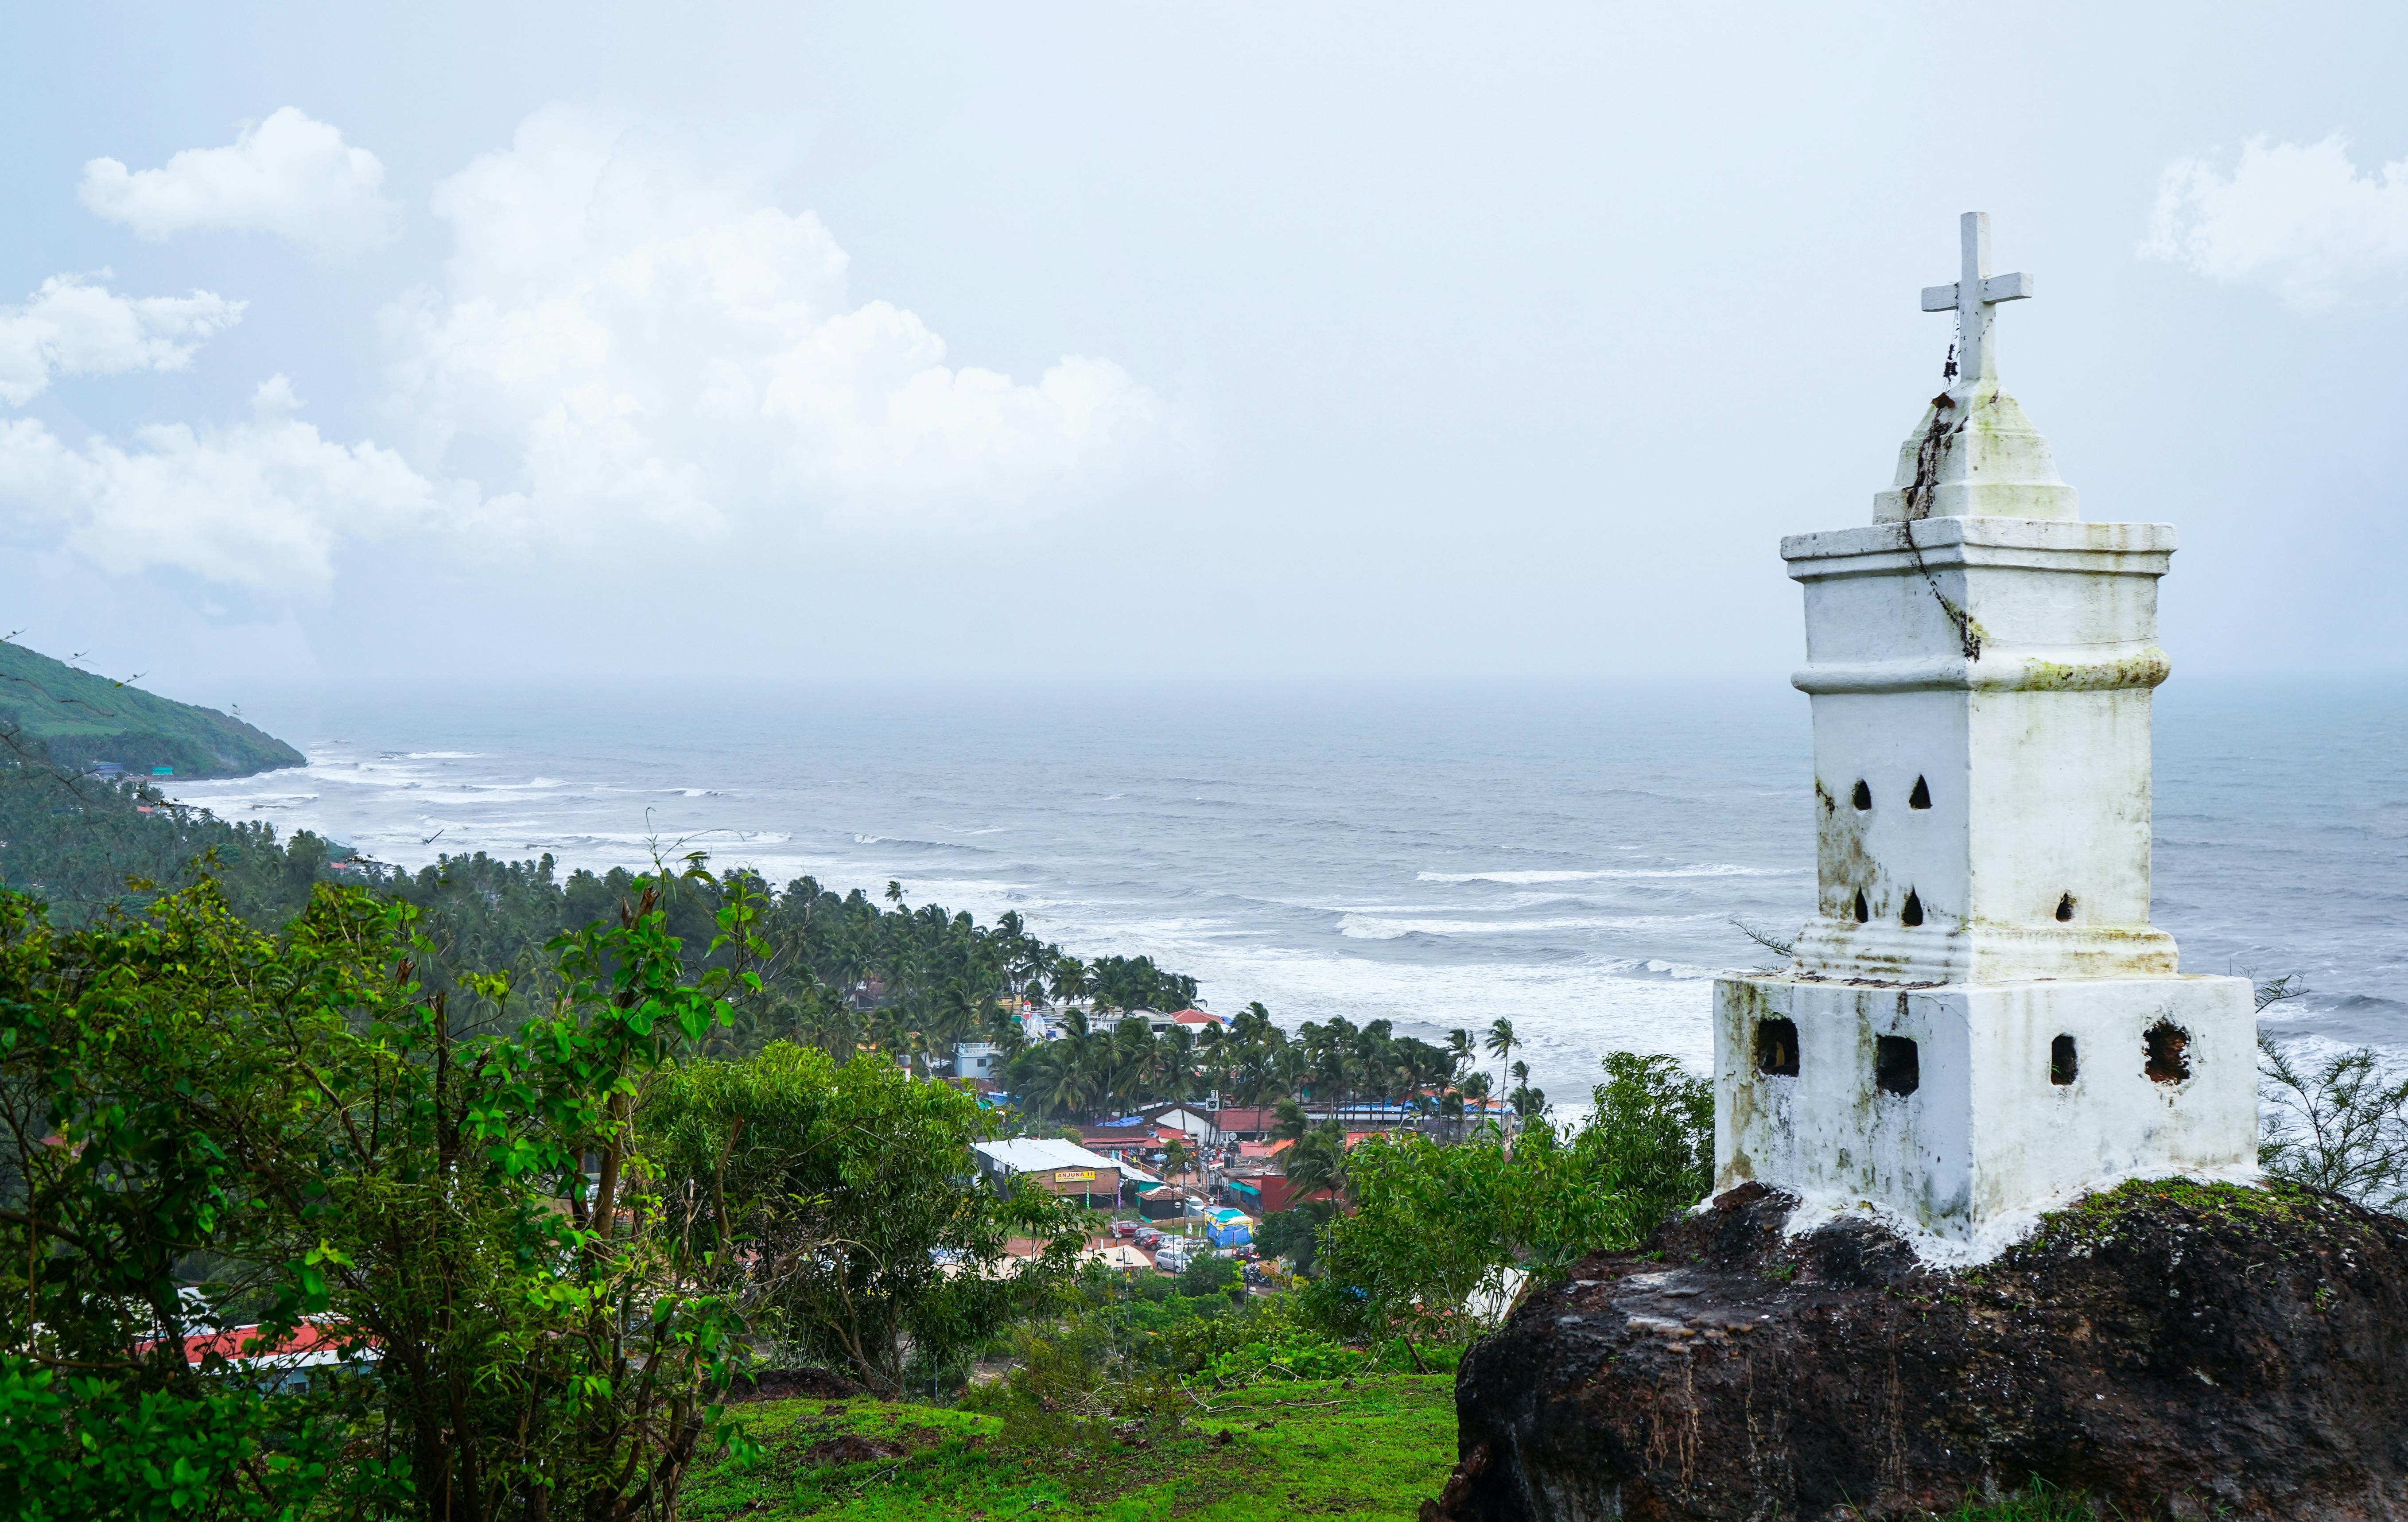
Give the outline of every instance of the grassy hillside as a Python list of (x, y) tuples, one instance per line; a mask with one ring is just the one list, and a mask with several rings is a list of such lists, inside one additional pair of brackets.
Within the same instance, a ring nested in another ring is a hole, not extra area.
[(95, 762), (113, 762), (135, 775), (149, 776), (157, 766), (172, 767), (177, 777), (241, 775), (306, 762), (300, 752), (246, 723), (212, 710), (175, 702), (82, 670), (13, 643), (0, 642), (0, 735), (64, 768), (80, 768)]
[[(679, 1511), (695, 1522), (813, 1518), (821, 1522), (973, 1522), (1068, 1515), (1114, 1522), (1267, 1522), (1340, 1515), (1365, 1522), (1412, 1522), (1425, 1500), (1437, 1498), (1457, 1456), (1453, 1375), (1368, 1375), (1347, 1381), (1296, 1381), (1205, 1395), (1179, 1437), (1106, 1454), (1014, 1446), (996, 1416), (965, 1410), (868, 1400), (767, 1401), (737, 1408), (767, 1456), (748, 1466), (724, 1457), (702, 1461), (687, 1483)], [(1944, 1514), (1923, 1514), (1923, 1522), (2091, 1522), (2097, 1513), (2081, 1496), (2037, 1488), (1988, 1505), (1970, 1503)]]
[(1453, 1376), (1432, 1374), (1261, 1386), (1209, 1398), (1182, 1436), (1104, 1458), (1013, 1448), (996, 1416), (955, 1409), (870, 1401), (785, 1400), (740, 1408), (767, 1457), (748, 1469), (722, 1457), (690, 1480), (681, 1510), (696, 1522), (737, 1516), (928, 1522), (1059, 1515), (1148, 1522), (1173, 1516), (1202, 1522), (1253, 1522), (1341, 1514), (1366, 1521), (1414, 1518), (1422, 1500), (1437, 1495), (1455, 1457)]

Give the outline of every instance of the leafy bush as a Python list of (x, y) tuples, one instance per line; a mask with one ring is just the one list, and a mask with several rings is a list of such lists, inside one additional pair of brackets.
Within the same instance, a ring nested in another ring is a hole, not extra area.
[(1017, 1340), (1015, 1366), (999, 1385), (982, 1390), (970, 1404), (1002, 1416), (1001, 1440), (1009, 1446), (1054, 1455), (1081, 1451), (1100, 1452), (1121, 1444), (1144, 1445), (1175, 1435), (1195, 1404), (1173, 1371), (1136, 1364), (1116, 1347), (1106, 1324), (1076, 1317), (1047, 1332), (1026, 1331)]
[[(885, 1060), (861, 1059), (839, 1065), (823, 1052), (779, 1042), (747, 1060), (684, 1065), (648, 1097), (638, 1119), (664, 1199), (678, 1201), (679, 1229), (730, 1258), (744, 1256), (743, 1307), (754, 1336), (779, 1344), (786, 1360), (840, 1365), (888, 1395), (901, 1389), (907, 1349), (932, 1373), (1025, 1316), (1050, 1307), (1070, 1284), (1084, 1240), (1083, 1213), (1018, 1179), (1001, 1198), (975, 1171), (970, 1145), (995, 1134), (996, 1121), (972, 1097), (945, 1084), (915, 1081)], [(1004, 1245), (1014, 1235), (1042, 1242), (1043, 1254), (1029, 1261), (1006, 1258)]]
[(1206, 1256), (1193, 1257), (1177, 1277), (1178, 1291), (1183, 1296), (1197, 1297), (1218, 1293), (1226, 1295), (1235, 1289), (1237, 1298), (1244, 1298), (1240, 1285), (1241, 1270), (1234, 1259)]
[(1366, 1141), (1346, 1163), (1355, 1209), (1334, 1217), (1320, 1234), (1319, 1280), (1299, 1293), (1309, 1312), (1335, 1335), (1376, 1343), (1398, 1337), (1420, 1368), (1423, 1343), (1463, 1343), (1499, 1322), (1529, 1283), (1557, 1275), (1592, 1251), (1636, 1248), (1671, 1211), (1694, 1203), (1711, 1188), (1712, 1111), (1710, 1084), (1687, 1075), (1669, 1057), (1615, 1053), (1603, 1059), (1609, 1078), (1594, 1090), (1595, 1111), (1579, 1127), (1567, 1132), (1543, 1120), (1529, 1125), (1510, 1142), (1492, 1126), (1452, 1146), (1412, 1134)]
[(2408, 1206), (2408, 1076), (2388, 1067), (2378, 1054), (2367, 1048), (2340, 1052), (2313, 1066), (2300, 1064), (2269, 1037), (2261, 1034), (2261, 1167), (2272, 1176), (2344, 1195), (2372, 1208), (2395, 1212)]
[(1253, 1235), (1259, 1253), (1266, 1257), (1285, 1257), (1299, 1274), (1312, 1272), (1319, 1231), (1335, 1214), (1335, 1207), (1327, 1201), (1306, 1201), (1287, 1211), (1268, 1213), (1260, 1218)]
[[(0, 892), (0, 1148), (15, 1160), (0, 1221), (0, 1345), (27, 1350), (0, 1374), (14, 1474), (37, 1476), (32, 1504), (92, 1517), (294, 1514), (323, 1485), (351, 1515), (433, 1512), (466, 1522), (525, 1510), (538, 1494), (562, 1515), (666, 1510), (699, 1448), (741, 1438), (714, 1404), (741, 1348), (742, 1323), (725, 1291), (733, 1262), (695, 1242), (638, 1165), (632, 1119), (643, 1095), (726, 1017), (726, 975), (691, 979), (651, 883), (616, 917), (555, 943), (549, 1000), (523, 1021), (506, 1021), (509, 979), (465, 977), (459, 1002), (415, 981), (427, 945), (409, 906), (324, 885), (282, 936), (258, 933), (206, 882), (160, 900), (149, 917), (60, 933), (28, 899)], [(322, 1390), (270, 1390), (222, 1357), (188, 1363), (186, 1338), (225, 1324), (235, 1307), (251, 1307), (270, 1345), (309, 1325), (346, 1357)], [(40, 1481), (64, 1456), (88, 1459), (66, 1486)], [(741, 906), (727, 906), (718, 934), (744, 938)], [(211, 1266), (194, 1304), (179, 1269)]]

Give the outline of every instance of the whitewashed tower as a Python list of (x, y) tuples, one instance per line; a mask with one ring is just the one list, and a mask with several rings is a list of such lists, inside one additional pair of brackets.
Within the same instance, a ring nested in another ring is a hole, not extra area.
[(1716, 1190), (1758, 1179), (1828, 1209), (1872, 1206), (1981, 1256), (2037, 1211), (2124, 1178), (2176, 1173), (2251, 1176), (2256, 1161), (2254, 1008), (2245, 979), (2180, 975), (2172, 938), (2150, 926), (2151, 694), (2170, 668), (2156, 641), (2156, 590), (2176, 543), (2171, 524), (2084, 522), (2043, 439), (1997, 381), (1995, 307), (2034, 294), (2029, 275), (1989, 275), (1987, 215), (1965, 215), (1960, 280), (1923, 291), (1923, 309), (1955, 311), (1960, 330), (1949, 383), (1902, 448), (1894, 486), (1875, 495), (1871, 525), (1789, 537), (1780, 550), (1805, 594), (1807, 663), (1792, 679), (1813, 699), (1819, 906), (1783, 972), (1716, 982)]

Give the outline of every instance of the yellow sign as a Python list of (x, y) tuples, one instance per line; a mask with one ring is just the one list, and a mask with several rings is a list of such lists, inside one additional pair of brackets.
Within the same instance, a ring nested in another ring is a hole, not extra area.
[(1093, 1181), (1096, 1176), (1096, 1170), (1064, 1170), (1055, 1172), (1054, 1179), (1055, 1183), (1081, 1182)]

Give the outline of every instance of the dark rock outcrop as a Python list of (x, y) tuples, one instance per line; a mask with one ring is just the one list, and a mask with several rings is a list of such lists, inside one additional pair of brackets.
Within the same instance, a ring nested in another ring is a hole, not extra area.
[(800, 1397), (828, 1400), (846, 1400), (868, 1394), (867, 1387), (836, 1371), (816, 1367), (764, 1370), (738, 1376), (726, 1398), (730, 1401), (781, 1400)]
[(1424, 1518), (1463, 1522), (1908, 1517), (2017, 1489), (2034, 1477), (2135, 1515), (2322, 1522), (2408, 1517), (2408, 1223), (2316, 1192), (2162, 1182), (2128, 1185), (2052, 1216), (2036, 1237), (1978, 1270), (1932, 1271), (1887, 1230), (1854, 1222), (1784, 1239), (1791, 1199), (1752, 1184), (1667, 1227), (1646, 1252), (1593, 1256), (1564, 1283), (1535, 1295), (1464, 1360), (1457, 1386), (1460, 1464)]
[(853, 1433), (841, 1433), (813, 1444), (802, 1453), (801, 1459), (806, 1466), (816, 1468), (905, 1457), (909, 1450), (902, 1444), (887, 1440)]

